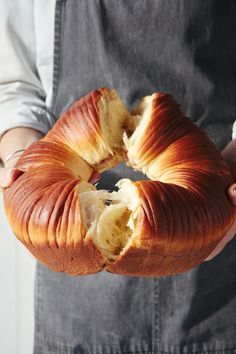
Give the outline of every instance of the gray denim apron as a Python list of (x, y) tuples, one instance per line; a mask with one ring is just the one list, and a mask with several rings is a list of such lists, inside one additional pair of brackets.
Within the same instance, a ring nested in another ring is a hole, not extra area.
[[(200, 126), (221, 149), (231, 140), (232, 125), (236, 117), (236, 1), (186, 0), (68, 0), (57, 1), (55, 27), (54, 82), (54, 103), (52, 109), (57, 117), (77, 99), (93, 89), (103, 86), (116, 88), (124, 101), (131, 110), (142, 97), (155, 91), (171, 92), (182, 105), (187, 114)], [(35, 354), (64, 353), (89, 354), (220, 353), (236, 353), (236, 240), (232, 240), (222, 253), (210, 262), (206, 262), (192, 270), (177, 276), (161, 277), (136, 277), (116, 275), (104, 272), (86, 276), (74, 277), (50, 271), (38, 263), (36, 278)], [(114, 185), (119, 178), (143, 179), (144, 175), (133, 171), (123, 164), (103, 174), (98, 188), (114, 189)]]

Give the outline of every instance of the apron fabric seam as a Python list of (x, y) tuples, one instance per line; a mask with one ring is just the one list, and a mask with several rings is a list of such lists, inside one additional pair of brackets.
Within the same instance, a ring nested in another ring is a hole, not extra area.
[(159, 312), (160, 306), (160, 291), (159, 287), (158, 278), (154, 277), (154, 330), (154, 339), (153, 337), (154, 343), (153, 348), (154, 352), (159, 350), (160, 348), (160, 316)]
[(153, 311), (152, 328), (152, 349), (155, 350), (155, 316), (156, 318), (155, 313), (155, 277), (153, 277), (152, 280), (152, 286), (153, 302)]
[(34, 334), (34, 338), (35, 344), (34, 342), (35, 346), (37, 342), (37, 337), (35, 336), (39, 334), (37, 333), (42, 333), (41, 329), (40, 318), (40, 312), (42, 312), (42, 302), (41, 285), (42, 287), (41, 280), (40, 268), (38, 265), (38, 261), (36, 264), (36, 270), (35, 289), (36, 295), (35, 298), (35, 319)]
[[(39, 343), (35, 346), (35, 350), (39, 350), (39, 352), (35, 351), (36, 354), (41, 354), (40, 352), (42, 349), (42, 353), (45, 353), (45, 350), (53, 351), (57, 350), (56, 351), (55, 353), (66, 354), (72, 354), (76, 353), (75, 349), (72, 347), (62, 344), (64, 345), (56, 344), (49, 344)], [(178, 354), (182, 354), (186, 351), (179, 350), (175, 350), (165, 351), (161, 350), (147, 351), (119, 351), (115, 350), (114, 352), (112, 348), (109, 354)], [(219, 350), (189, 351), (186, 353), (191, 354), (235, 354), (236, 352), (236, 348), (226, 348), (228, 349)], [(93, 351), (89, 353), (92, 354), (101, 354), (101, 352), (99, 351)], [(107, 352), (103, 352), (103, 354), (108, 354)], [(79, 350), (78, 353), (79, 354)]]
[(51, 103), (50, 110), (55, 117), (55, 107), (58, 94), (60, 77), (61, 60), (61, 52), (62, 30), (62, 4), (65, 2), (62, 0), (56, 0), (55, 12), (54, 31), (54, 49), (53, 64), (52, 95), (52, 99)]

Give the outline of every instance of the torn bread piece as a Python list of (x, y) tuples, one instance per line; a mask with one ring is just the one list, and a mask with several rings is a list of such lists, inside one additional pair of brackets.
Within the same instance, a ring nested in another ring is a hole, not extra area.
[(118, 186), (119, 190), (118, 192), (109, 192), (105, 190), (97, 190), (88, 186), (84, 189), (81, 183), (78, 189), (78, 196), (82, 213), (83, 224), (86, 230), (86, 237), (91, 237), (94, 243), (99, 249), (105, 260), (114, 261), (133, 241), (135, 237), (135, 226), (138, 221), (139, 211), (140, 209), (138, 192), (135, 186), (131, 180), (124, 178), (117, 182), (116, 186)]
[(103, 95), (98, 102), (98, 109), (100, 118), (101, 134), (103, 141), (103, 145), (105, 146), (106, 156), (101, 160), (92, 166), (100, 173), (113, 167), (118, 164), (126, 158), (126, 151), (124, 143), (122, 138), (123, 134), (126, 129), (126, 125), (130, 118), (130, 114), (129, 112), (121, 100), (118, 94), (115, 90), (107, 91), (105, 90)]
[(142, 146), (143, 137), (144, 133), (147, 129), (147, 127), (150, 123), (150, 121), (152, 114), (152, 110), (154, 95), (150, 95), (143, 98), (138, 106), (132, 113), (127, 121), (127, 125), (128, 129), (123, 133), (123, 140), (126, 150), (128, 151), (127, 165), (133, 168), (141, 171), (145, 174), (150, 178), (146, 164), (140, 157), (140, 146)]
[[(135, 226), (138, 222), (141, 209), (138, 191), (133, 182), (127, 178), (123, 178), (115, 184), (119, 188), (118, 192), (109, 192), (105, 190), (87, 189), (89, 190), (79, 191), (79, 198), (81, 206), (83, 218), (83, 222), (86, 228), (86, 237), (91, 237), (95, 244), (100, 250), (105, 259), (110, 262), (115, 261), (119, 255), (123, 254), (133, 242), (138, 242)], [(137, 151), (132, 151), (132, 146), (138, 143), (139, 139), (150, 120), (153, 96), (146, 96), (137, 110), (133, 111), (133, 116), (125, 112), (118, 96), (113, 90), (109, 97), (105, 94), (99, 102), (99, 106), (102, 130), (106, 139), (107, 145), (110, 149), (110, 155), (100, 162), (96, 167), (100, 172), (109, 168), (120, 160), (124, 160), (123, 152), (128, 150), (135, 155)], [(127, 165), (135, 169), (136, 165), (135, 156), (130, 161), (126, 159)], [(139, 165), (136, 170), (141, 170)]]
[(139, 105), (132, 113), (129, 118), (127, 122), (127, 129), (128, 130), (123, 133), (123, 141), (125, 145), (127, 150), (132, 148), (140, 138), (145, 130), (150, 120), (152, 109), (153, 98), (151, 94), (151, 96), (147, 96), (142, 99), (140, 104)]

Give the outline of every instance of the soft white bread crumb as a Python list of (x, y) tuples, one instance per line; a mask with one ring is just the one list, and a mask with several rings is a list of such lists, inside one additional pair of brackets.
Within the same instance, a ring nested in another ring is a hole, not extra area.
[(112, 155), (115, 147), (120, 149), (123, 145), (122, 137), (127, 119), (129, 118), (130, 114), (122, 102), (115, 90), (111, 90), (109, 95), (104, 95), (99, 102), (98, 105), (101, 118), (101, 126), (104, 139), (106, 140), (107, 148)]
[(121, 162), (124, 158), (124, 154), (125, 150), (124, 143), (122, 138), (124, 131), (126, 128), (126, 122), (129, 120), (130, 114), (122, 102), (120, 98), (115, 90), (111, 90), (108, 94), (106, 94), (102, 97), (98, 103), (99, 114), (100, 118), (101, 131), (102, 139), (100, 143), (100, 149), (103, 145), (103, 150), (104, 152), (100, 157), (97, 164), (94, 164), (94, 167), (100, 172), (107, 170), (115, 166)]
[(105, 258), (110, 260), (114, 260), (124, 248), (132, 238), (136, 220), (139, 214), (137, 213), (139, 205), (139, 200), (137, 190), (131, 180), (127, 179), (122, 179), (116, 184), (120, 188), (118, 192), (109, 192), (105, 190), (96, 190), (92, 189), (85, 191), (81, 188), (78, 192), (79, 200), (82, 213), (83, 224), (86, 229), (88, 237), (92, 238), (94, 243), (98, 247)]
[(139, 105), (133, 113), (133, 114), (129, 120), (130, 131), (134, 133), (128, 136), (126, 131), (123, 134), (123, 141), (125, 146), (128, 151), (129, 165), (140, 170), (150, 178), (148, 174), (147, 165), (142, 164), (142, 162), (138, 156), (138, 152), (140, 147), (140, 139), (143, 135), (150, 121), (152, 110), (153, 95), (144, 97)]

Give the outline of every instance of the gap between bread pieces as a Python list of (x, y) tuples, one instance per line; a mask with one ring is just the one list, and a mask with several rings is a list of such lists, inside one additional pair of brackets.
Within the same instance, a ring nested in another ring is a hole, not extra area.
[[(141, 210), (140, 199), (138, 195), (138, 190), (133, 182), (127, 178), (123, 178), (116, 183), (119, 191), (108, 192), (107, 190), (98, 190), (91, 184), (85, 181), (81, 182), (77, 188), (83, 223), (87, 237), (91, 237), (96, 246), (100, 249), (101, 253), (106, 261), (112, 262), (128, 248), (133, 244), (138, 245), (139, 239), (135, 235), (135, 225), (139, 223), (139, 218)], [(95, 165), (96, 169), (100, 173), (113, 167), (125, 160), (127, 165), (137, 169), (135, 162), (127, 159), (127, 150), (130, 145), (133, 145), (143, 131), (150, 117), (150, 112), (152, 100), (151, 96), (145, 97), (135, 111), (131, 115), (126, 109), (115, 91), (112, 90), (108, 102), (105, 96), (99, 103), (100, 118), (102, 133), (105, 140), (107, 150), (111, 153), (107, 157)]]

